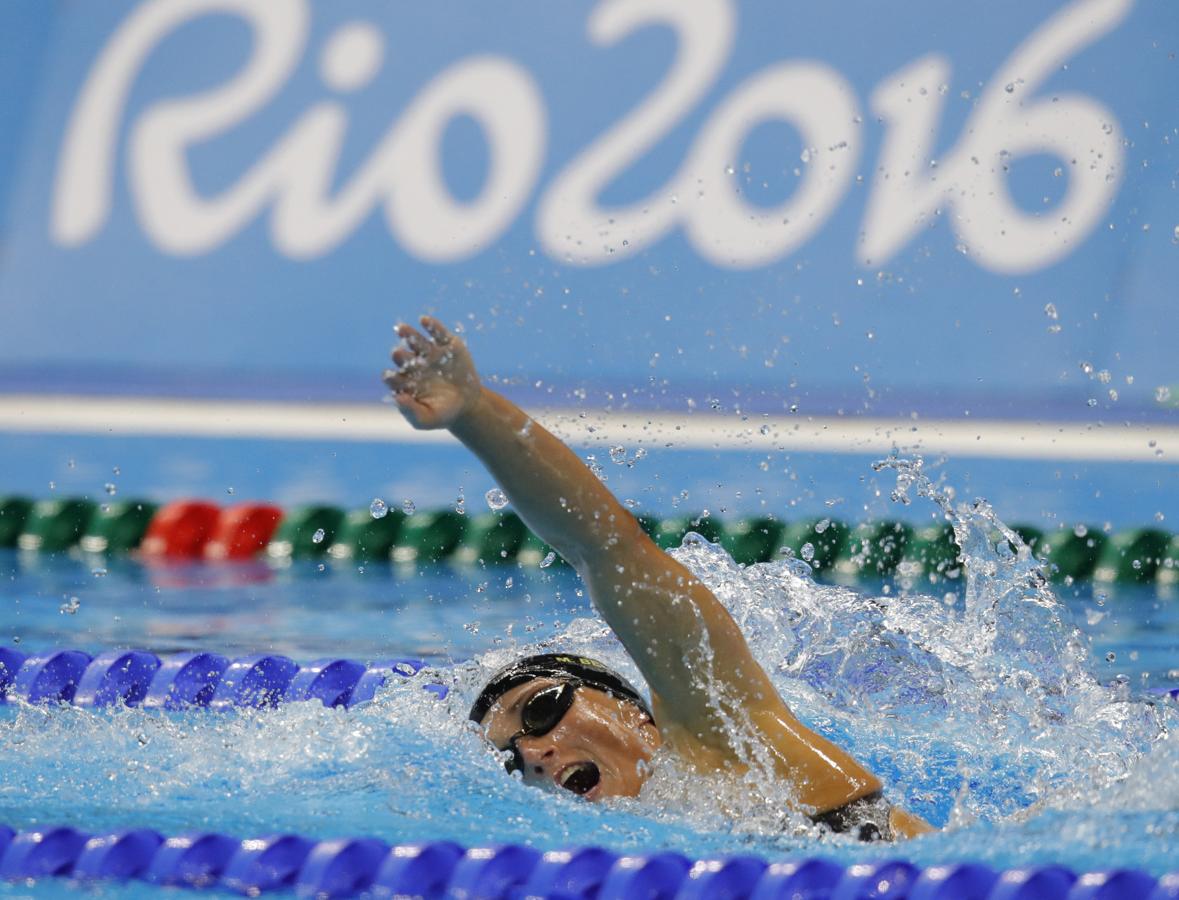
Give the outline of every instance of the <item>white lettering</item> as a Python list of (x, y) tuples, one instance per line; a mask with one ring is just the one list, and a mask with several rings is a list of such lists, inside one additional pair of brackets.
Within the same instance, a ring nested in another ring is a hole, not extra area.
[[(200, 94), (154, 102), (127, 126), (127, 181), (130, 200), (147, 237), (164, 252), (188, 256), (212, 252), (266, 212), (276, 252), (293, 259), (314, 259), (334, 250), (379, 207), (394, 238), (415, 258), (436, 263), (464, 259), (486, 248), (510, 227), (534, 191), (548, 140), (545, 105), (531, 73), (504, 57), (477, 55), (456, 61), (423, 87), (352, 174), (342, 177), (338, 169), (351, 112), (338, 98), (314, 102), (237, 179), (212, 197), (197, 190), (189, 163), (193, 149), (223, 136), (261, 110), (287, 84), (306, 49), (311, 20), (308, 0), (149, 0), (133, 11), (102, 50), (75, 104), (62, 144), (50, 222), (51, 238), (65, 246), (80, 246), (96, 237), (110, 216), (120, 133), (129, 96), (148, 57), (170, 34), (199, 17), (224, 13), (242, 18), (255, 35), (250, 58), (228, 81)], [(649, 24), (672, 29), (678, 50), (668, 71), (652, 93), (564, 166), (539, 199), (535, 232), (549, 254), (579, 265), (602, 265), (641, 252), (679, 227), (699, 254), (714, 264), (739, 268), (766, 265), (796, 250), (822, 227), (843, 197), (858, 161), (862, 137), (856, 96), (841, 74), (815, 61), (774, 63), (725, 95), (693, 139), (682, 163), (660, 188), (636, 203), (606, 208), (599, 200), (614, 182), (686, 117), (716, 83), (734, 45), (737, 18), (731, 0), (600, 0), (586, 24), (593, 43), (610, 46)], [(1078, 0), (1038, 27), (997, 70), (952, 148), (939, 161), (930, 159), (952, 66), (941, 56), (929, 55), (902, 69), (875, 89), (870, 102), (886, 128), (860, 235), (859, 260), (877, 266), (896, 254), (942, 210), (972, 260), (995, 272), (1020, 273), (1048, 266), (1066, 255), (1097, 225), (1117, 193), (1123, 158), (1120, 129), (1109, 109), (1077, 93), (1038, 98), (1034, 95), (1068, 58), (1118, 25), (1134, 0)], [(789, 197), (771, 208), (752, 205), (729, 174), (754, 128), (770, 120), (796, 127), (803, 140), (802, 179)], [(319, 75), (326, 88), (343, 95), (370, 85), (385, 61), (384, 35), (370, 23), (349, 21), (329, 36), (319, 59)], [(469, 115), (482, 131), (489, 149), (487, 173), (476, 198), (462, 203), (448, 190), (440, 148), (448, 124)], [(1020, 208), (1011, 194), (1006, 174), (1014, 160), (1034, 154), (1055, 155), (1069, 175), (1064, 195), (1054, 207), (1037, 212)]]
[(660, 239), (675, 225), (680, 213), (670, 200), (679, 193), (682, 175), (674, 176), (663, 188), (641, 201), (622, 208), (603, 209), (596, 200), (609, 183), (665, 135), (699, 101), (718, 76), (730, 52), (735, 31), (735, 16), (728, 0), (708, 0), (686, 4), (678, 0), (606, 0), (595, 7), (588, 23), (589, 35), (599, 46), (616, 42), (645, 25), (664, 24), (676, 33), (677, 51), (669, 73), (651, 95), (583, 151), (558, 174), (542, 198), (537, 215), (537, 237), (551, 255), (579, 264), (600, 264), (624, 257)]
[[(136, 9), (105, 47), (83, 87), (66, 130), (55, 188), (50, 235), (66, 247), (85, 244), (99, 232), (109, 216), (114, 178), (114, 160), (124, 108), (137, 75), (150, 53), (167, 35), (195, 18), (215, 12), (237, 14), (252, 26), (257, 44), (246, 68), (220, 90), (213, 91), (184, 109), (193, 119), (176, 123), (177, 128), (195, 137), (212, 135), (244, 119), (271, 99), (291, 73), (305, 44), (310, 21), (305, 0), (152, 0)], [(169, 170), (164, 177), (186, 177), (187, 171), (171, 172), (171, 160), (160, 163)]]
[[(988, 85), (955, 147), (932, 167), (929, 150), (942, 105), (938, 88), (948, 77), (949, 65), (939, 57), (928, 57), (904, 69), (874, 93), (871, 104), (888, 126), (864, 221), (860, 258), (867, 265), (894, 255), (943, 204), (952, 207), (951, 224), (969, 254), (981, 265), (998, 272), (1017, 273), (1043, 268), (1062, 258), (1096, 225), (1116, 195), (1123, 156), (1120, 131), (1112, 113), (1088, 97), (1065, 95), (1032, 102), (1031, 93), (1070, 56), (1114, 27), (1127, 13), (1133, 0), (1085, 0), (1061, 11), (1036, 31), (1003, 64)], [(1005, 175), (1015, 158), (1041, 152), (1058, 156), (1069, 175), (1067, 193), (1054, 210), (1030, 214), (1012, 202)]]
[[(184, 10), (191, 15), (232, 8), (249, 19), (258, 36), (257, 48), (245, 71), (225, 85), (199, 96), (156, 103), (133, 124), (129, 142), (128, 180), (131, 196), (146, 234), (163, 250), (178, 255), (200, 255), (219, 247), (272, 204), (271, 231), (276, 249), (293, 259), (311, 259), (331, 251), (349, 236), (374, 207), (383, 204), (390, 230), (410, 252), (427, 261), (463, 259), (487, 246), (508, 227), (530, 195), (542, 163), (546, 132), (543, 102), (529, 74), (513, 62), (489, 56), (458, 61), (426, 86), (354, 175), (332, 196), (330, 192), (348, 125), (348, 111), (339, 103), (327, 101), (314, 105), (235, 183), (215, 197), (203, 197), (192, 182), (187, 151), (198, 142), (211, 139), (254, 112), (289, 77), (306, 37), (304, 0), (288, 0), (302, 17), (283, 18), (267, 0), (192, 0)], [(58, 187), (54, 235), (61, 243), (76, 244), (90, 239), (109, 215), (113, 151), (120, 108), (151, 43), (185, 20), (175, 15), (149, 29), (132, 17), (105, 53), (72, 124)], [(479, 196), (469, 203), (455, 202), (439, 169), (439, 145), (447, 123), (465, 113), (482, 126), (490, 147), (489, 171)], [(342, 26), (327, 44), (319, 69), (326, 84), (340, 91), (353, 91), (372, 81), (384, 55), (382, 36), (368, 24), (352, 23)], [(109, 153), (98, 173), (88, 169), (81, 148), (91, 146), (95, 127)], [(74, 184), (100, 183), (101, 191), (76, 196)], [(119, 73), (117, 97), (113, 95), (110, 71)], [(109, 113), (100, 122), (95, 108)]]
[[(686, 168), (699, 198), (685, 206), (685, 229), (702, 256), (717, 264), (738, 267), (761, 266), (797, 248), (816, 232), (837, 206), (852, 175), (858, 156), (858, 117), (854, 91), (837, 73), (817, 63), (781, 64), (760, 72), (733, 92), (702, 129)], [(725, 170), (737, 160), (744, 140), (755, 125), (775, 118), (798, 126), (803, 137), (804, 180), (784, 203), (770, 210), (751, 206), (740, 198)]]

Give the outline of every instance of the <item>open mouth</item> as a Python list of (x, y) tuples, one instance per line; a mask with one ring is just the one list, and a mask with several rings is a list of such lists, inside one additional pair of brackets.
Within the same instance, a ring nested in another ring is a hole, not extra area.
[(586, 761), (573, 764), (562, 770), (558, 777), (557, 782), (560, 786), (576, 794), (584, 796), (599, 784), (601, 777), (600, 771), (595, 763)]

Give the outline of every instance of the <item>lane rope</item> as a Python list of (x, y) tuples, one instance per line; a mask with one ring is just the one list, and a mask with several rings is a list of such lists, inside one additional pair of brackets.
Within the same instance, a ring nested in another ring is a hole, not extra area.
[(899, 858), (844, 866), (823, 857), (773, 862), (750, 856), (693, 860), (671, 851), (628, 855), (590, 846), (544, 852), (523, 845), (506, 845), (465, 848), (449, 841), (390, 845), (374, 837), (320, 840), (285, 833), (242, 840), (216, 832), (195, 832), (168, 837), (148, 828), (94, 833), (67, 826), (17, 832), (0, 824), (0, 879), (22, 881), (57, 877), (85, 881), (133, 879), (161, 886), (230, 890), (249, 896), (292, 889), (301, 897), (506, 897), (598, 898), (602, 900), (749, 898), (823, 897), (838, 900), (878, 897), (905, 900), (1179, 900), (1179, 871), (1157, 878), (1141, 870), (1122, 868), (1078, 874), (1061, 866), (1043, 865), (997, 871), (985, 865), (967, 862), (921, 867)]
[[(83, 497), (42, 500), (0, 496), (0, 546), (38, 553), (100, 553), (158, 560), (236, 561), (262, 557), (278, 561), (294, 559), (505, 564), (545, 567), (562, 561), (509, 510), (468, 516), (452, 509), (406, 512), (375, 500), (369, 508), (347, 510), (329, 505), (307, 505), (288, 510), (266, 503), (239, 503), (225, 508), (206, 500), (178, 500), (162, 506), (139, 499), (102, 503)], [(690, 532), (721, 545), (739, 564), (748, 565), (792, 556), (806, 560), (818, 579), (849, 581), (888, 578), (935, 583), (960, 578), (959, 552), (949, 523), (919, 527), (901, 521), (879, 520), (854, 524), (830, 517), (785, 520), (772, 516), (724, 519), (704, 513), (694, 516), (638, 517), (639, 524), (664, 548), (678, 547)], [(1012, 528), (1044, 564), (1050, 579), (1067, 585), (1083, 582), (1170, 585), (1179, 583), (1179, 535), (1153, 527), (1108, 531), (1098, 526), (1081, 524), (1046, 531), (1027, 524)]]

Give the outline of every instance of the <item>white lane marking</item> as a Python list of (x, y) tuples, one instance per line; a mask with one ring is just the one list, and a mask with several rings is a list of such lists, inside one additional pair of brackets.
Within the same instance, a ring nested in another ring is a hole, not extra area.
[[(894, 445), (902, 450), (972, 457), (1145, 462), (1172, 464), (1179, 462), (1179, 426), (1163, 426), (1005, 420), (930, 420), (782, 416), (741, 418), (731, 415), (542, 410), (535, 417), (565, 440), (580, 445), (619, 444), (764, 452), (799, 451), (885, 455)], [(303, 404), (49, 395), (0, 395), (0, 432), (284, 439), (406, 443), (447, 443), (454, 439), (443, 431), (414, 431), (390, 406), (381, 404)]]

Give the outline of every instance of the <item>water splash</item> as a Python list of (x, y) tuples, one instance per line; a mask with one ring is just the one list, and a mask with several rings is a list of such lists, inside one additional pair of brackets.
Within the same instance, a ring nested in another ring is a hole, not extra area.
[[(1137, 865), (1161, 872), (1172, 864), (1179, 828), (1179, 747), (1174, 736), (1179, 708), (1134, 697), (1126, 684), (1101, 685), (1087, 666), (1087, 649), (1026, 546), (983, 501), (959, 503), (947, 485), (931, 481), (921, 460), (891, 458), (877, 468), (895, 474), (897, 502), (923, 503), (952, 526), (959, 548), (963, 585), (947, 597), (911, 590), (877, 595), (815, 582), (806, 561), (794, 557), (742, 568), (718, 546), (691, 534), (673, 554), (710, 586), (744, 631), (753, 653), (799, 719), (846, 747), (884, 779), (890, 798), (950, 829), (904, 846), (904, 856), (920, 863), (964, 856), (1007, 867), (1033, 856), (1079, 867)], [(479, 657), (391, 683), (374, 702), (346, 712), (310, 703), (224, 715), (20, 706), (0, 707), (1, 803), (15, 826), (38, 821), (82, 821), (112, 828), (152, 826), (171, 833), (207, 826), (242, 835), (294, 830), (326, 837), (365, 833), (393, 841), (452, 839), (469, 844), (522, 840), (544, 848), (596, 842), (621, 850), (660, 846), (694, 855), (799, 851), (847, 860), (897, 852), (895, 848), (867, 848), (819, 832), (791, 807), (787, 786), (758, 776), (704, 779), (661, 756), (642, 798), (592, 806), (575, 797), (538, 792), (503, 774), (502, 763), (466, 721), (466, 708), (492, 671), (525, 653), (559, 649), (594, 655), (641, 685), (637, 670), (600, 618), (580, 614), (534, 632), (535, 621), (483, 629), (490, 649)], [(421, 687), (434, 679), (451, 687), (451, 697), (439, 703)]]
[(891, 783), (893, 796), (938, 822), (998, 821), (1031, 807), (1074, 805), (1119, 781), (1174, 724), (1174, 711), (1132, 699), (1125, 688), (1100, 685), (1087, 668), (1088, 649), (1050, 589), (1040, 564), (1022, 541), (983, 500), (955, 504), (953, 491), (927, 477), (921, 461), (893, 457), (876, 466), (896, 473), (895, 500), (906, 503), (912, 494), (925, 499), (952, 525), (964, 578), (963, 596), (951, 600), (912, 592), (871, 596), (841, 587), (816, 584), (796, 560), (740, 568), (720, 548), (697, 537), (674, 553), (711, 587), (744, 630), (753, 651), (786, 700), (805, 721), (853, 749)]

